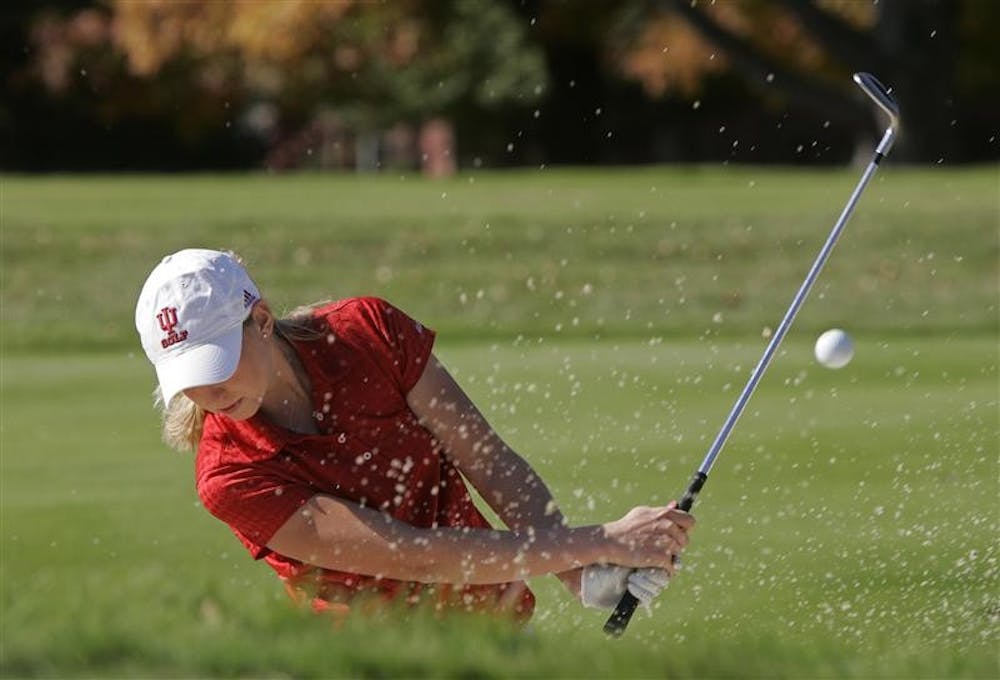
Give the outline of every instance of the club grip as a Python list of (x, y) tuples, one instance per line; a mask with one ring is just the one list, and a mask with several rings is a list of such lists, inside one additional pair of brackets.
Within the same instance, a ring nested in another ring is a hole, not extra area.
[(638, 599), (626, 590), (617, 605), (615, 609), (604, 625), (603, 629), (606, 634), (615, 637), (619, 637), (623, 634), (639, 603)]
[(678, 504), (678, 509), (688, 513), (707, 479), (707, 475), (699, 470), (693, 476), (684, 494)]
[[(620, 599), (615, 609), (605, 623), (603, 629), (606, 634), (615, 637), (620, 637), (625, 631), (639, 603), (638, 599), (627, 590)], [(695, 473), (677, 507), (685, 512), (689, 511), (707, 479), (707, 475), (699, 470)]]

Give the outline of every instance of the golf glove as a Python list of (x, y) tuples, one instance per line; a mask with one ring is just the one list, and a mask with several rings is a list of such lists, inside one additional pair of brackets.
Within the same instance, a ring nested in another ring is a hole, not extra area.
[(644, 606), (648, 606), (669, 582), (669, 575), (664, 569), (644, 568), (636, 569), (616, 565), (594, 564), (584, 568), (581, 579), (581, 600), (585, 606), (602, 609), (613, 609), (627, 589)]

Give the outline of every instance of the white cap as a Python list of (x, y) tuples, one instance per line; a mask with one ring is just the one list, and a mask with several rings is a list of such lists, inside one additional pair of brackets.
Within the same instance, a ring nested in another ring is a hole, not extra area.
[(230, 253), (201, 249), (186, 249), (165, 257), (150, 274), (141, 291), (136, 305), (135, 322), (145, 353), (155, 367), (164, 403), (169, 405), (171, 399), (183, 389), (222, 382), (233, 376), (241, 356), (242, 326), (260, 295), (245, 269)]

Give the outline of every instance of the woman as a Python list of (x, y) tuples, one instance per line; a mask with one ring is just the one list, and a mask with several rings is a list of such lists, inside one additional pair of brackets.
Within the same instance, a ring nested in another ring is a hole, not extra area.
[[(277, 319), (240, 262), (230, 253), (190, 248), (165, 257), (147, 278), (136, 307), (136, 325), (148, 358), (156, 368), (166, 441), (178, 448), (196, 447), (196, 485), (204, 507), (229, 526), (255, 558), (267, 560), (297, 601), (309, 602), (317, 609), (346, 613), (356, 596), (509, 614), (523, 620), (531, 615), (535, 600), (523, 580), (551, 572), (588, 606), (612, 607), (627, 588), (644, 604), (652, 600), (674, 572), (674, 561), (686, 545), (693, 517), (672, 507), (637, 507), (616, 521), (594, 526), (569, 527), (542, 480), (522, 458), (505, 444), (432, 353), (434, 333), (383, 300), (359, 297), (301, 310), (287, 319)], [(468, 482), (507, 525), (508, 530), (492, 529), (471, 500)]]

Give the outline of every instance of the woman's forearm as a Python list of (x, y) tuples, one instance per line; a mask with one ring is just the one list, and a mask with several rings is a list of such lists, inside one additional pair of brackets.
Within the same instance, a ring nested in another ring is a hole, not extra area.
[(601, 527), (593, 526), (570, 529), (515, 532), (495, 530), (465, 530), (454, 528), (427, 530), (407, 530), (412, 536), (402, 540), (397, 544), (398, 555), (393, 562), (398, 568), (396, 577), (414, 581), (483, 584), (522, 580), (554, 572), (570, 570), (591, 562), (588, 556), (599, 554)]
[(351, 505), (330, 497), (317, 496), (286, 522), (267, 545), (275, 551), (298, 560), (329, 569), (417, 582), (482, 584), (508, 582), (571, 569), (594, 562), (612, 559), (615, 546), (601, 526), (570, 528), (559, 525), (543, 529), (528, 528), (522, 531), (507, 531), (453, 527), (428, 529), (415, 527), (368, 508)]

